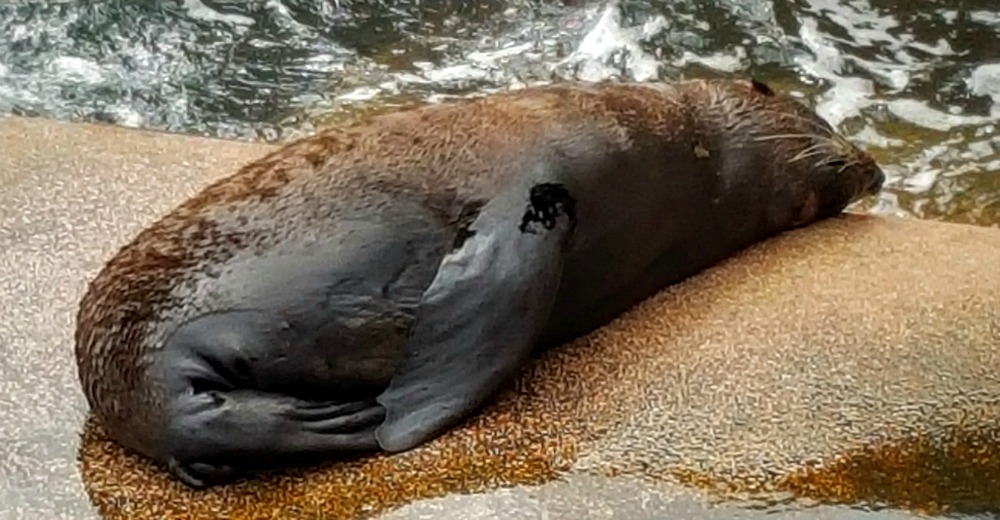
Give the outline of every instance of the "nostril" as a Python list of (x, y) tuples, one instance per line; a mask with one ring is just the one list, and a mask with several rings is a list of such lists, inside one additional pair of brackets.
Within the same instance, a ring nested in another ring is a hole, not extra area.
[(861, 184), (862, 189), (859, 193), (860, 196), (872, 195), (876, 194), (880, 190), (882, 183), (882, 175), (872, 176), (865, 179)]
[(868, 190), (873, 192), (878, 190), (884, 183), (886, 179), (884, 172), (880, 171), (872, 178), (869, 184)]

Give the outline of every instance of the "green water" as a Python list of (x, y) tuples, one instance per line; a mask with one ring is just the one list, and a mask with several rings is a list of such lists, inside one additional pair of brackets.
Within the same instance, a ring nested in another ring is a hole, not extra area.
[(844, 132), (876, 153), (890, 177), (885, 193), (861, 206), (868, 211), (996, 226), (1000, 221), (1000, 145), (996, 127), (1000, 111), (1000, 6), (988, 0), (762, 0), (563, 2), (410, 0), (400, 2), (293, 0), (250, 1), (166, 0), (162, 1), (8, 2), (0, 8), (0, 112), (147, 127), (231, 138), (282, 140), (361, 110), (384, 109), (538, 82), (612, 77), (639, 80), (727, 74), (754, 75), (782, 89), (800, 92)]

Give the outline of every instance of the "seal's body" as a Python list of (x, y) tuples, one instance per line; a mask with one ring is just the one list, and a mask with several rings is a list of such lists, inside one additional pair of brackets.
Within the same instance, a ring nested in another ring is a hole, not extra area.
[(851, 201), (881, 188), (883, 173), (868, 156), (845, 141), (810, 110), (754, 81), (689, 81), (669, 85), (571, 84), (534, 88), (382, 116), (366, 124), (323, 132), (286, 146), (209, 187), (140, 234), (109, 261), (82, 299), (75, 343), (81, 381), (91, 407), (116, 441), (169, 466), (176, 476), (193, 487), (221, 481), (233, 469), (278, 465), (366, 450), (404, 451), (430, 440), (477, 410), (536, 351), (593, 330), (659, 289), (698, 272), (762, 238), (839, 213)]

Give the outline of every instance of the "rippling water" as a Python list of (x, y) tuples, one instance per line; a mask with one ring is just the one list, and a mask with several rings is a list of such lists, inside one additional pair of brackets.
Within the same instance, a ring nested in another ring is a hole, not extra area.
[(612, 77), (638, 80), (751, 73), (778, 88), (798, 92), (847, 134), (873, 151), (888, 171), (889, 185), (881, 197), (863, 206), (870, 211), (989, 225), (1000, 225), (1000, 145), (996, 125), (1000, 115), (1000, 7), (992, 0), (855, 0), (565, 1), (560, 2), (412, 0), (405, 1), (313, 0), (221, 1), (197, 0), (9, 2), (0, 7), (0, 112), (127, 125), (233, 138), (282, 140), (356, 114), (541, 82), (573, 78), (594, 80)]

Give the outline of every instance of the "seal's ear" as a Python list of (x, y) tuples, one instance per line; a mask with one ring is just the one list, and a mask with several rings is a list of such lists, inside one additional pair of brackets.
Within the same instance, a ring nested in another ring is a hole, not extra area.
[(417, 311), (415, 328), (406, 349), (406, 357), (387, 389), (376, 400), (386, 408), (386, 419), (375, 433), (380, 446), (388, 452), (406, 451), (434, 438), (470, 416), (505, 383), (509, 382), (529, 357), (549, 319), (561, 278), (565, 245), (574, 227), (573, 201), (563, 185), (548, 182), (536, 175), (526, 176), (485, 205), (462, 233), (464, 240), (456, 242), (457, 248), (444, 258)]
[(774, 96), (774, 92), (766, 83), (759, 81), (755, 79), (751, 79), (751, 83), (753, 90), (764, 95), (769, 97)]

